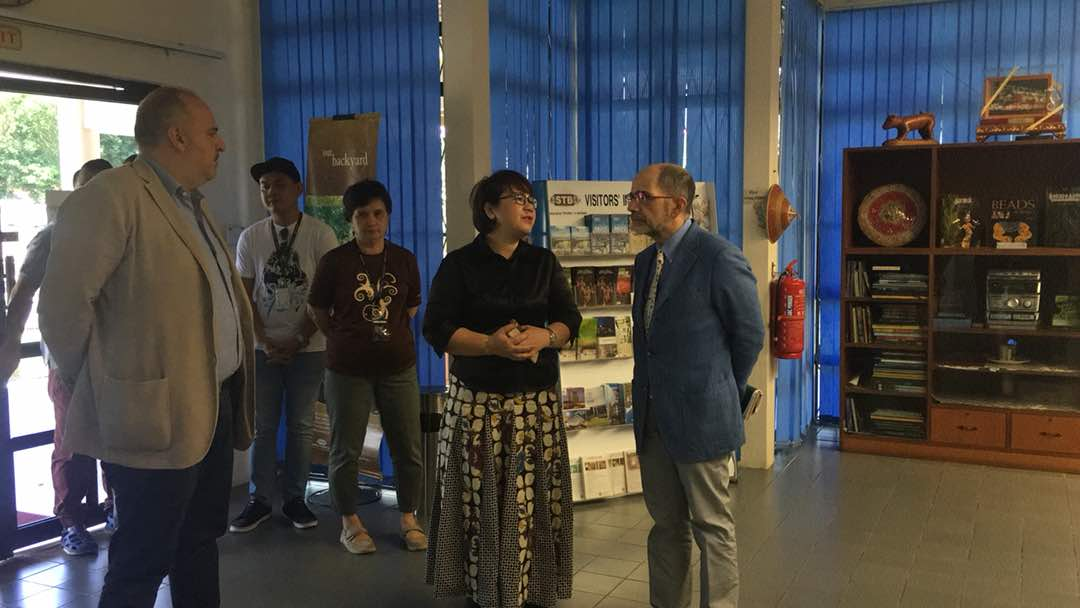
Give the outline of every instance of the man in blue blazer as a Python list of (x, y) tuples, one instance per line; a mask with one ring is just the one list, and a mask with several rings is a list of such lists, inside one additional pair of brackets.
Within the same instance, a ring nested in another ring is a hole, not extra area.
[(745, 441), (739, 398), (764, 342), (764, 331), (753, 273), (738, 247), (695, 224), (690, 218), (695, 188), (693, 178), (678, 165), (658, 164), (645, 167), (636, 176), (626, 200), (631, 216), (631, 230), (651, 236), (656, 242), (635, 257), (633, 319), (635, 434), (641, 467), (646, 505), (655, 523), (647, 539), (651, 604), (659, 608), (688, 608), (691, 598), (690, 560), (692, 538), (701, 550), (701, 607), (737, 606), (738, 578), (734, 519), (730, 507), (728, 466), (735, 450)]

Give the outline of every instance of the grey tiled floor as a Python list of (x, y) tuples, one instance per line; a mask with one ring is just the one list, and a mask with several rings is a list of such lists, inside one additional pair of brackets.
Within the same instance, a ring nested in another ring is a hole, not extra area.
[[(833, 432), (827, 430), (795, 451), (783, 454), (772, 471), (743, 470), (735, 495), (742, 579), (741, 608), (842, 606), (877, 607), (1080, 607), (1078, 555), (1080, 551), (1080, 477), (1076, 476), (838, 453)], [(423, 581), (424, 555), (406, 553), (395, 538), (396, 514), (391, 498), (360, 511), (379, 545), (375, 556), (351, 556), (339, 548), (335, 516), (327, 509), (316, 509), (323, 525), (311, 531), (294, 531), (278, 517), (249, 535), (228, 535), (221, 543), (224, 607), (461, 607), (462, 600), (433, 600)], [(574, 599), (561, 603), (561, 608), (640, 608), (647, 605), (646, 536), (650, 521), (640, 498), (632, 497), (576, 507)], [(54, 547), (23, 554), (0, 566), (0, 602), (5, 607), (94, 606), (106, 565), (105, 550), (96, 559), (68, 558)], [(159, 595), (158, 607), (170, 606), (167, 590)], [(237, 493), (235, 510), (245, 498)]]

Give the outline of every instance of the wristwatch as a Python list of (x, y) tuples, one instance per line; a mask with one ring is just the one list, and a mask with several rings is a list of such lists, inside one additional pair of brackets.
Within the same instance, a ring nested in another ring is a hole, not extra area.
[(548, 327), (547, 330), (549, 334), (549, 347), (554, 348), (558, 340), (558, 337), (555, 331)]

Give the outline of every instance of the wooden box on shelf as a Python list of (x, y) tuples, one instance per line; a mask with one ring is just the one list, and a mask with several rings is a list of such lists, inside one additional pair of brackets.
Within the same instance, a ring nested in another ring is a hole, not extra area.
[[(841, 449), (862, 452), (1075, 472), (1080, 471), (1080, 333), (1074, 308), (1080, 299), (1080, 248), (1048, 246), (1062, 235), (1048, 236), (1047, 201), (1058, 192), (1080, 190), (1080, 140), (941, 145), (909, 149), (859, 148), (844, 151), (841, 324)], [(918, 193), (927, 205), (925, 226), (903, 246), (880, 247), (859, 227), (858, 206), (871, 191), (887, 184), (901, 184)], [(1025, 227), (990, 228), (1005, 207), (1037, 207)], [(950, 205), (958, 199), (966, 202), (963, 230), (945, 223), (957, 221)]]

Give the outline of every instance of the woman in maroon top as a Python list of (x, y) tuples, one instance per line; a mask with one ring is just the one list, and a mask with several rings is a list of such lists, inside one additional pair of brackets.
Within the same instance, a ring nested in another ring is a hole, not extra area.
[(326, 254), (318, 264), (307, 303), (317, 326), (327, 336), (327, 361), (324, 386), (331, 429), (329, 476), (333, 504), (342, 517), (341, 542), (349, 552), (361, 554), (375, 552), (374, 542), (356, 513), (358, 464), (371, 410), (377, 406), (395, 469), (402, 538), (408, 550), (421, 551), (427, 549), (427, 540), (415, 516), (422, 490), (419, 389), (415, 361), (415, 343), (410, 324), (420, 305), (420, 278), (416, 257), (409, 251), (385, 240), (392, 206), (390, 195), (382, 184), (374, 180), (364, 180), (349, 187), (343, 196), (344, 215), (352, 226), (355, 238)]
[(447, 255), (433, 281), (423, 327), (425, 337), (437, 352), (453, 354), (450, 386), (441, 432), (427, 576), (438, 598), (464, 594), (482, 606), (555, 606), (558, 599), (570, 598), (572, 571), (572, 515), (568, 455), (556, 385), (558, 381), (558, 349), (576, 336), (581, 319), (566, 284), (561, 266), (551, 252), (523, 241), (534, 225), (537, 209), (528, 180), (516, 172), (503, 170), (481, 180), (470, 195), (474, 225), (480, 234), (474, 242)]

